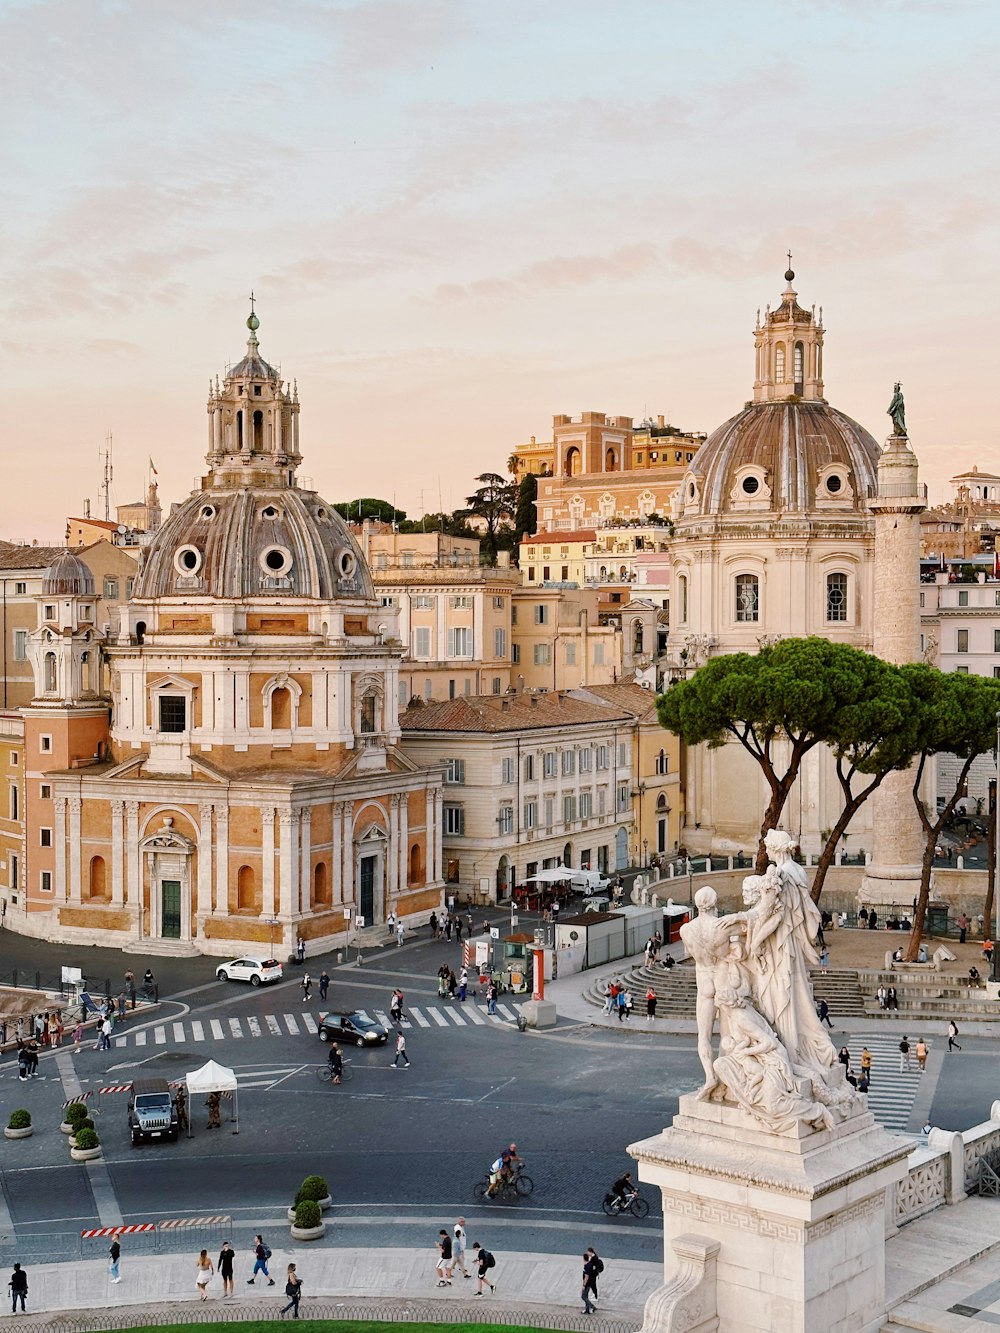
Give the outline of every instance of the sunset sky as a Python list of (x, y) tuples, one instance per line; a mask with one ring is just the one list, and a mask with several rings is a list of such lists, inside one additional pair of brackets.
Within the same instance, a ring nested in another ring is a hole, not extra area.
[(549, 439), (553, 413), (664, 414), (679, 427), (710, 431), (751, 396), (755, 308), (777, 301), (790, 247), (801, 305), (824, 305), (827, 397), (882, 439), (894, 379), (902, 379), (911, 439), (934, 498), (945, 498), (947, 477), (973, 464), (998, 472), (997, 409), (999, 4), (942, 0), (801, 0), (780, 4), (663, 0), (239, 0), (0, 0), (0, 385), (3, 395), (0, 537), (61, 540), (65, 516), (97, 502), (101, 442), (114, 433), (115, 502), (138, 499), (153, 455), (165, 504), (183, 498), (204, 466), (207, 382), (244, 353), (249, 290), (256, 291), (262, 354), (300, 384), (304, 473), (329, 500), (393, 494), (410, 515), (461, 503), (478, 471), (503, 470), (510, 451), (532, 435)]

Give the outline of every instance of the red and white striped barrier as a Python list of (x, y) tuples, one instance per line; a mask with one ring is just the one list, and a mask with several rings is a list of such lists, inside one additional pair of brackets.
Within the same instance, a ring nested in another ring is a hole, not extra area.
[(112, 1094), (131, 1091), (133, 1087), (133, 1082), (102, 1087), (98, 1090), (100, 1095)]
[(210, 1215), (197, 1217), (166, 1220), (162, 1221), (157, 1224), (160, 1230), (177, 1229), (190, 1227), (228, 1224), (232, 1220), (230, 1215)]
[(63, 1102), (62, 1107), (64, 1109), (70, 1105), (76, 1103), (84, 1103), (94, 1095), (93, 1090), (90, 1090), (77, 1096), (71, 1098)]
[(150, 1223), (134, 1224), (100, 1228), (82, 1231), (80, 1234), (83, 1239), (138, 1233), (148, 1233), (156, 1230), (156, 1224)]

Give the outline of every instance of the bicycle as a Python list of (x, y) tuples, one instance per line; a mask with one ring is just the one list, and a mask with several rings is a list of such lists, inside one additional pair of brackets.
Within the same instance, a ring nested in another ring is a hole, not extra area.
[(489, 1174), (473, 1186), (473, 1194), (477, 1201), (484, 1201), (488, 1199), (507, 1199), (519, 1197), (526, 1197), (534, 1191), (534, 1181), (519, 1166), (516, 1173), (510, 1178), (500, 1180), (494, 1189), (491, 1184), (491, 1178)]
[(610, 1192), (604, 1196), (602, 1203), (604, 1213), (609, 1216), (621, 1215), (627, 1212), (638, 1218), (645, 1218), (649, 1212), (649, 1203), (641, 1196), (637, 1190), (631, 1190), (623, 1198), (617, 1194)]
[(316, 1068), (316, 1077), (322, 1083), (329, 1083), (333, 1084), (350, 1082), (353, 1077), (353, 1073), (345, 1060), (339, 1081), (335, 1079), (332, 1067), (327, 1063)]

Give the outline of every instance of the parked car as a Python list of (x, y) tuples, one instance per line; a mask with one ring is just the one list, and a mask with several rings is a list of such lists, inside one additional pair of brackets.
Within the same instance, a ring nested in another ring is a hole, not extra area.
[(219, 966), (216, 972), (218, 979), (228, 981), (245, 981), (255, 986), (270, 982), (281, 981), (283, 974), (282, 966), (278, 960), (246, 956), (229, 961)]
[(319, 1039), (324, 1042), (352, 1042), (359, 1046), (385, 1045), (389, 1038), (389, 1032), (386, 1027), (356, 1012), (351, 1013), (329, 1013), (323, 1019), (319, 1028)]
[(177, 1109), (167, 1081), (161, 1078), (135, 1081), (129, 1097), (128, 1114), (131, 1142), (134, 1147), (143, 1140), (165, 1138), (175, 1142), (178, 1137), (178, 1118)]

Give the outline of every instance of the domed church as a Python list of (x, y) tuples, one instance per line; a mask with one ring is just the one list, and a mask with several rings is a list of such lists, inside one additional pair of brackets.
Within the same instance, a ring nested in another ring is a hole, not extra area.
[[(822, 311), (800, 307), (789, 267), (778, 307), (756, 316), (753, 399), (709, 436), (686, 471), (675, 504), (676, 539), (672, 547), (671, 641), (676, 663), (689, 670), (714, 655), (753, 651), (780, 638), (813, 635), (871, 650), (875, 525), (867, 504), (876, 492), (880, 446), (863, 427), (825, 401)], [(689, 755), (686, 847), (700, 851), (755, 847), (768, 793), (757, 765), (735, 743), (717, 751), (698, 746)], [(803, 836), (806, 850), (818, 850), (820, 830), (832, 826), (840, 809), (840, 796), (829, 755), (813, 752), (786, 807), (785, 826)], [(864, 846), (868, 812), (864, 806), (851, 829), (850, 851)]]
[[(251, 312), (246, 356), (209, 389), (207, 470), (194, 494), (174, 509), (145, 550), (134, 593), (114, 627), (96, 627), (94, 583), (85, 565), (66, 552), (48, 569), (30, 647), (36, 698), (24, 712), (28, 827), (41, 830), (19, 929), (51, 939), (111, 944), (142, 952), (228, 953), (290, 950), (300, 936), (313, 948), (331, 944), (349, 929), (428, 911), (441, 902), (441, 773), (414, 765), (397, 749), (400, 644), (393, 611), (380, 605), (361, 552), (341, 516), (320, 496), (296, 483), (301, 462), (298, 390), (260, 356), (257, 315)], [(102, 656), (110, 681), (110, 704), (102, 692)]]

